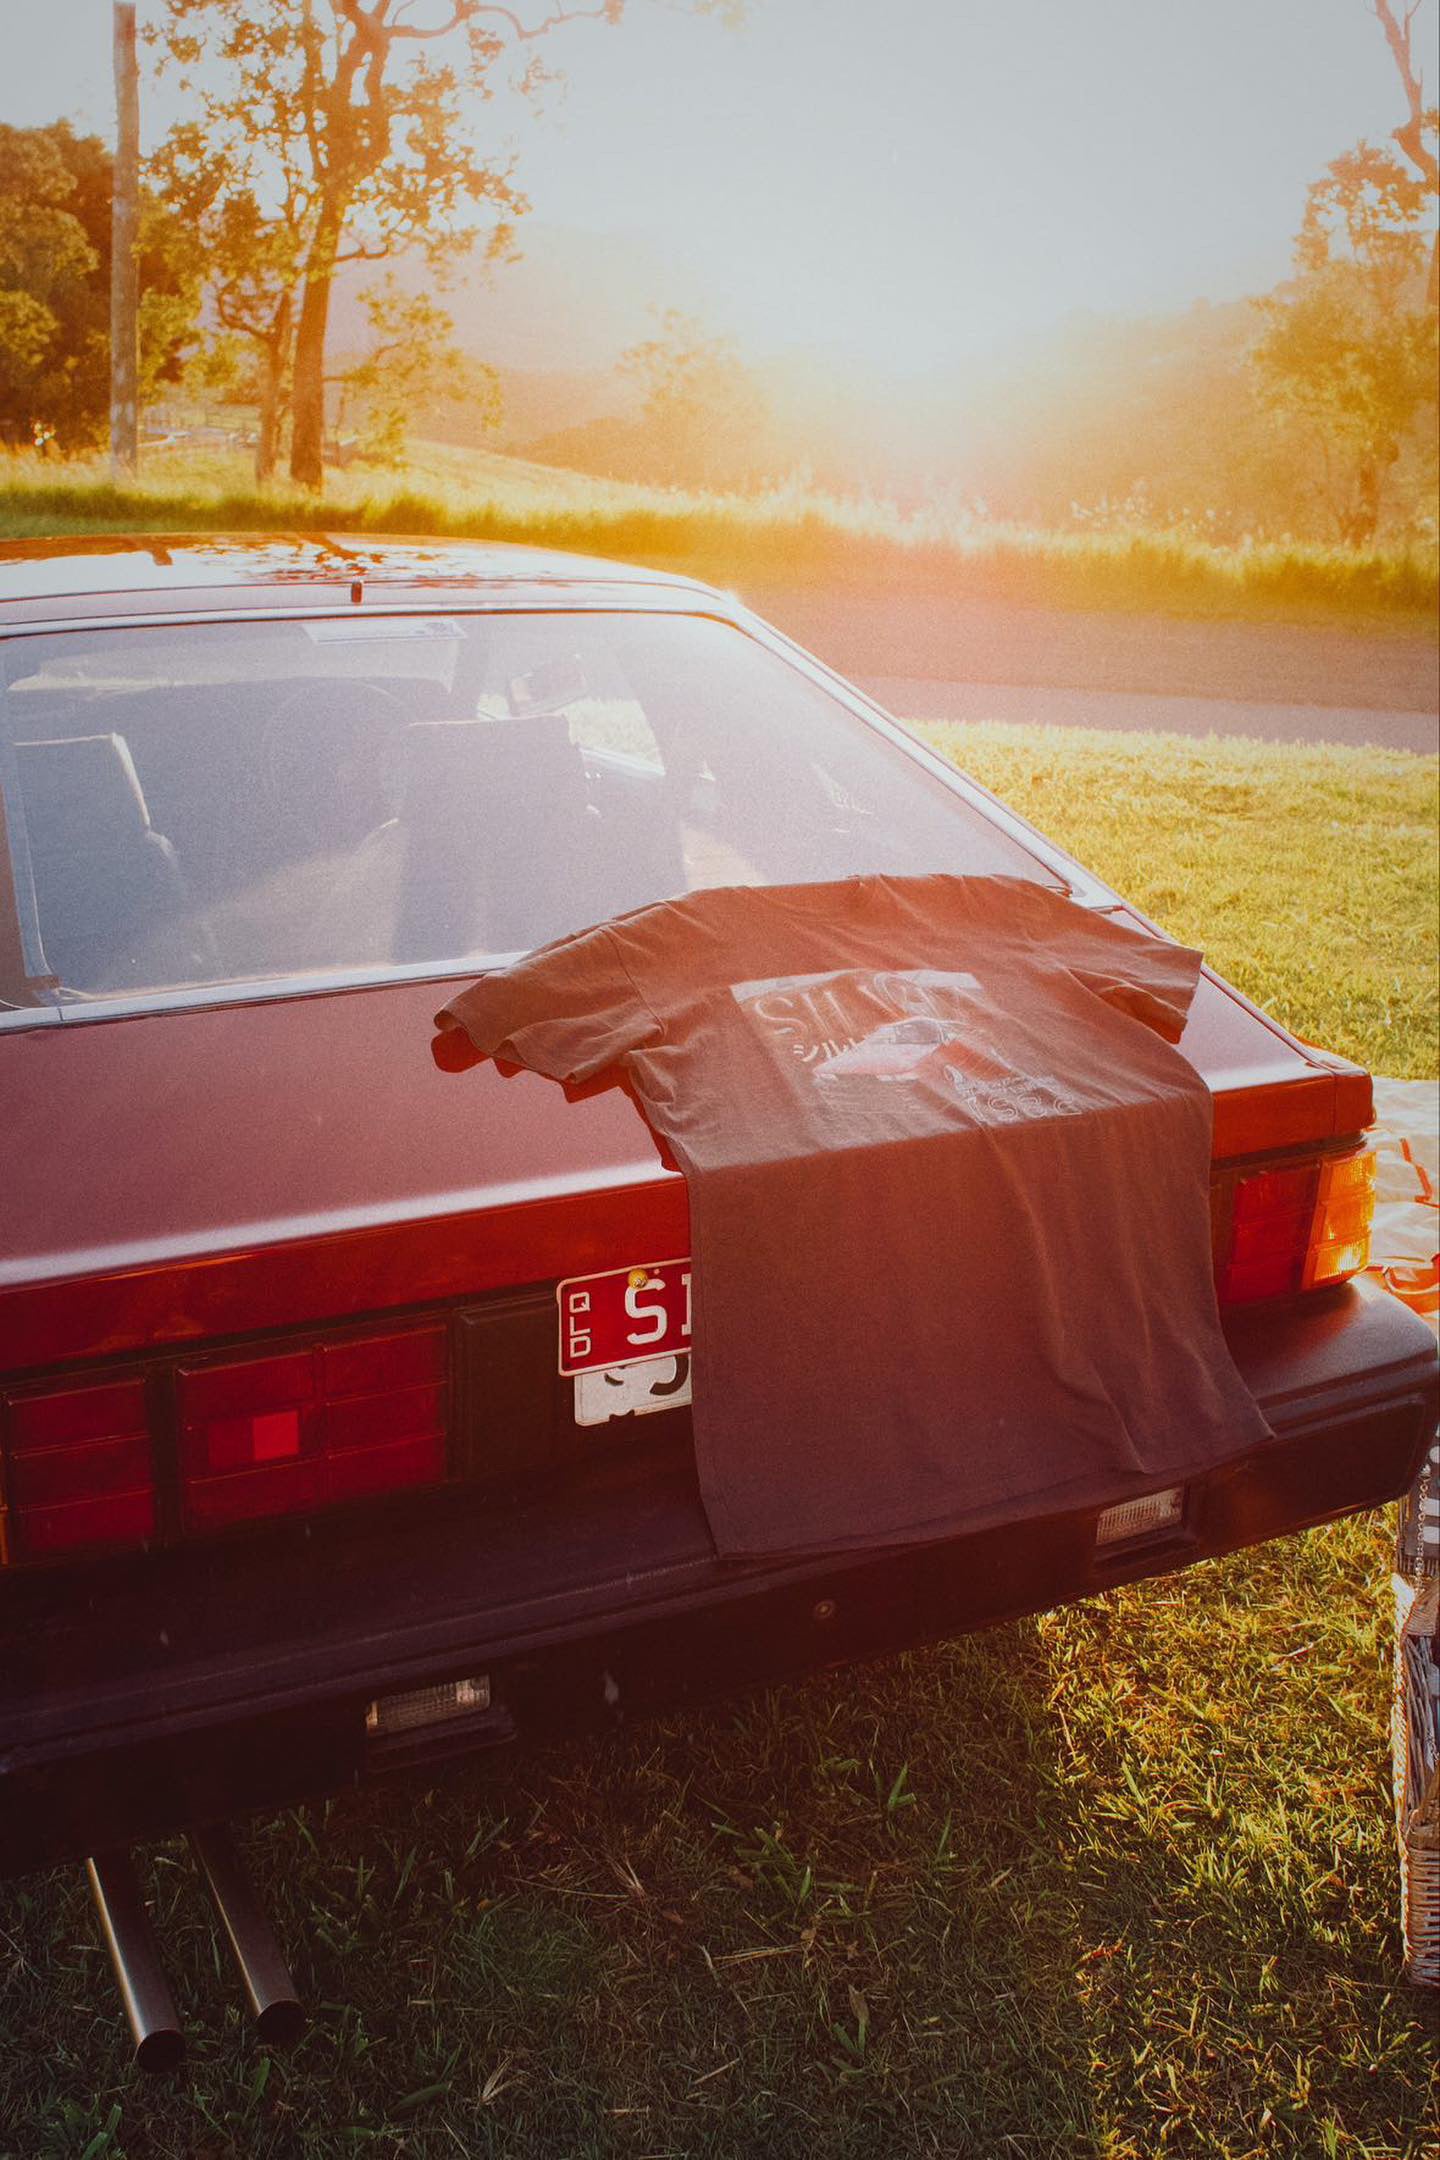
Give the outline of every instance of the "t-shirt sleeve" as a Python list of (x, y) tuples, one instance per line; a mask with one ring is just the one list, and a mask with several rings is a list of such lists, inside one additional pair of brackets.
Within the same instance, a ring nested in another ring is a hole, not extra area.
[[(453, 1070), (484, 1057), (501, 1057), (557, 1080), (588, 1080), (660, 1033), (658, 1023), (636, 988), (611, 931), (603, 926), (542, 948), (508, 968), (483, 977), (449, 1002), (435, 1017), (441, 1032), (433, 1045), (437, 1065)], [(474, 1057), (457, 1057), (448, 1037), (459, 1029), (473, 1047)]]
[(1029, 887), (1034, 941), (1044, 945), (1054, 960), (1109, 1005), (1146, 1024), (1166, 1040), (1177, 1043), (1184, 1029), (1202, 965), (1203, 954), (1111, 916), (1101, 915), (1043, 887)]

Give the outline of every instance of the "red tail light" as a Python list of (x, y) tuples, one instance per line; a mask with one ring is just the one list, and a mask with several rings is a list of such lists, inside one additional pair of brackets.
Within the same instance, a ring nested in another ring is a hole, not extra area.
[(181, 1479), (185, 1527), (201, 1529), (262, 1517), (314, 1510), (336, 1502), (438, 1481), (444, 1474), (446, 1336), (443, 1327), (429, 1325), (366, 1339), (314, 1344), (298, 1350), (181, 1368), (178, 1378)]
[(1375, 1159), (1366, 1149), (1345, 1154), (1235, 1174), (1231, 1185), (1228, 1215), (1222, 1233), (1216, 1286), (1222, 1303), (1239, 1303), (1286, 1296), (1343, 1282), (1367, 1266), (1374, 1205)]
[(131, 1379), (16, 1396), (7, 1406), (0, 1480), (0, 1547), (8, 1557), (41, 1559), (78, 1549), (142, 1544), (154, 1534), (156, 1517), (154, 1473), (143, 1381)]

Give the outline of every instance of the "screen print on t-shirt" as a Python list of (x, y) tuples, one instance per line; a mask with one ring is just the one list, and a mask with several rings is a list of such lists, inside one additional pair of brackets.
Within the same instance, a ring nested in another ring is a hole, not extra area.
[(1020, 879), (939, 877), (697, 892), (564, 939), (461, 993), (438, 1019), (464, 1027), (478, 1050), (574, 1081), (617, 1066), (688, 1179), (694, 1268), (694, 1428), (698, 1475), (719, 1550), (747, 1554), (891, 1543), (1048, 1511), (1105, 1504), (1193, 1474), (1255, 1444), (1267, 1430), (1228, 1353), (1216, 1311), (1209, 1247), (1210, 1094), (1177, 1050), (1201, 957)]
[(889, 1083), (914, 1089), (937, 1085), (954, 1117), (1003, 1125), (1029, 1116), (1062, 1115), (1083, 1107), (1053, 1075), (1030, 1075), (1013, 1064), (993, 1040), (985, 1019), (989, 1001), (977, 975), (932, 969), (890, 969), (875, 971), (842, 970), (732, 985), (732, 994), (778, 1057), (799, 1059), (817, 1085), (816, 1110), (840, 1145), (868, 1089)]

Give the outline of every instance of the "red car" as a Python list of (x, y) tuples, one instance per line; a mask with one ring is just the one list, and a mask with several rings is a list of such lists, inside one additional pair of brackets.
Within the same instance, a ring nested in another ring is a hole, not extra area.
[(1019, 874), (1136, 920), (1116, 894), (735, 601), (682, 578), (522, 549), (402, 541), (97, 539), (0, 548), (0, 775), (8, 867), (0, 862), (0, 1868), (17, 1873), (241, 1810), (277, 1807), (398, 1763), (611, 1718), (984, 1625), (1371, 1506), (1407, 1487), (1435, 1428), (1433, 1344), (1415, 1316), (1351, 1280), (1366, 1258), (1368, 1074), (1297, 1041), (1212, 974), (1203, 979), (1183, 1045), (1213, 1090), (1216, 1282), (1231, 1344), (1276, 1436), (1222, 1472), (1133, 1510), (1056, 1515), (895, 1554), (739, 1564), (716, 1559), (696, 1491), (689, 1438), (687, 1192), (619, 1088), (569, 1090), (486, 1066), (461, 1085), (431, 1062), (432, 1014), (479, 967), (625, 909), (695, 886), (944, 870)]

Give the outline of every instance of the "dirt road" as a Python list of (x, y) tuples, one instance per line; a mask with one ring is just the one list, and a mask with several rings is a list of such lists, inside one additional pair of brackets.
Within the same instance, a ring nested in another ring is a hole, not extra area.
[(902, 677), (856, 676), (859, 686), (889, 711), (910, 720), (997, 721), (1126, 730), (1150, 730), (1191, 735), (1239, 736), (1277, 742), (1342, 743), (1433, 753), (1440, 749), (1440, 726), (1434, 713), (1254, 702), (1201, 696), (924, 680)]
[(1360, 742), (1434, 753), (1440, 700), (1440, 645), (1410, 633), (1065, 612), (921, 596), (771, 588), (745, 591), (750, 604), (890, 708), (909, 718), (1042, 720), (1052, 724), (1252, 735), (1274, 740)]

